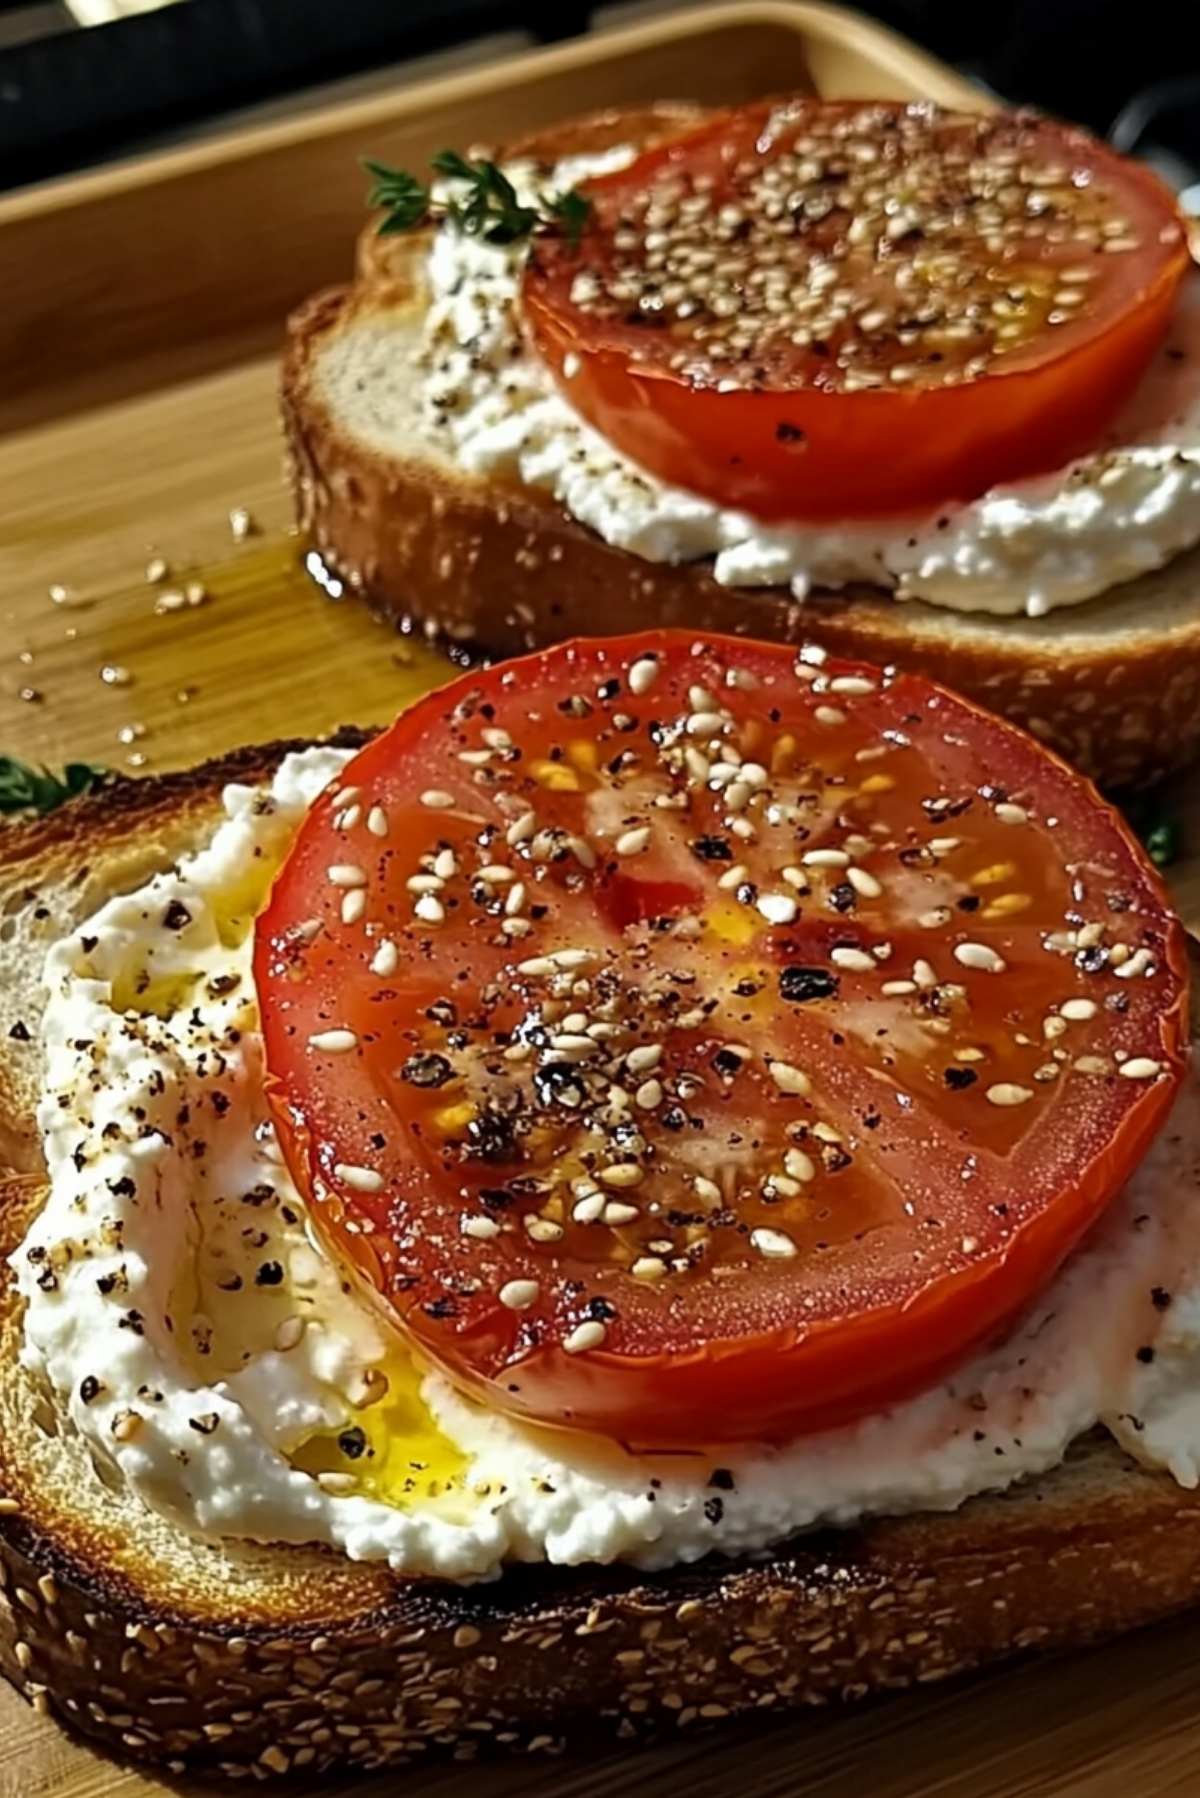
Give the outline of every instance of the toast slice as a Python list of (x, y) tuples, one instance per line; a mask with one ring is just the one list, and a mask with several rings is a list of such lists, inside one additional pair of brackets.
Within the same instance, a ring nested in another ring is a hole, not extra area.
[(45, 949), (112, 892), (139, 882), (203, 839), (216, 822), (226, 781), (267, 781), (288, 745), (266, 745), (163, 779), (121, 780), (45, 819), (0, 828), (0, 913), (4, 917), (0, 1090), (7, 1167), (0, 1188), (0, 1669), (37, 1706), (121, 1753), (237, 1775), (317, 1771), (339, 1762), (370, 1769), (440, 1752), (467, 1759), (495, 1745), (532, 1753), (601, 1739), (634, 1742), (720, 1718), (846, 1698), (947, 1677), (1026, 1649), (1077, 1645), (1166, 1616), (1200, 1598), (1200, 1498), (1133, 1463), (1099, 1433), (1077, 1444), (1061, 1468), (1004, 1495), (978, 1498), (952, 1514), (918, 1516), (807, 1536), (752, 1560), (714, 1559), (652, 1576), (621, 1568), (518, 1567), (476, 1588), (410, 1580), (322, 1549), (197, 1541), (147, 1509), (99, 1471), (20, 1361), (21, 1315), (5, 1263), (42, 1199), (42, 1177), (30, 1109), (39, 1084), (40, 968)]
[[(656, 623), (795, 641), (816, 631), (832, 652), (922, 672), (1024, 725), (1106, 787), (1145, 785), (1200, 755), (1200, 549), (1089, 601), (1037, 619), (959, 613), (865, 587), (815, 593), (800, 605), (786, 588), (729, 588), (714, 580), (711, 561), (658, 564), (609, 545), (541, 490), (466, 473), (430, 440), (419, 419), (417, 358), (428, 300), (424, 276), (427, 234), (379, 238), (371, 225), (359, 241), (356, 284), (316, 295), (290, 319), (282, 368), (282, 403), (290, 476), (300, 526), (337, 576), (403, 625), (468, 652), (507, 656), (576, 634), (622, 633)], [(670, 106), (599, 115), (522, 139), (507, 151), (555, 162), (563, 155), (649, 141), (698, 115), (693, 108)]]

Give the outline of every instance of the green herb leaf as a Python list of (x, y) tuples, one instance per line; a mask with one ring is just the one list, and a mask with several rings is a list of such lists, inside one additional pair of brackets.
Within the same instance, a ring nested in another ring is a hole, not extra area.
[(1160, 818), (1145, 831), (1143, 839), (1146, 850), (1152, 862), (1159, 868), (1167, 867), (1177, 859), (1180, 848), (1180, 832), (1177, 820), (1170, 818)]
[(497, 164), (486, 159), (472, 160), (449, 148), (430, 159), (434, 173), (463, 187), (445, 201), (433, 199), (430, 188), (408, 173), (366, 158), (362, 164), (374, 179), (367, 203), (386, 212), (377, 230), (383, 235), (405, 232), (438, 217), (450, 220), (464, 235), (481, 237), (486, 242), (501, 245), (518, 241), (541, 229), (558, 230), (577, 244), (591, 209), (589, 200), (575, 192), (541, 199), (537, 205), (523, 205), (512, 183)]
[(106, 770), (83, 763), (72, 763), (67, 765), (61, 778), (45, 768), (36, 768), (11, 757), (0, 756), (0, 814), (32, 810), (44, 815), (68, 800), (90, 790), (107, 778)]
[(572, 245), (577, 246), (592, 211), (592, 203), (587, 197), (573, 189), (559, 195), (543, 198), (542, 203), (545, 209), (558, 224), (563, 234)]
[(409, 173), (370, 159), (363, 159), (362, 166), (373, 178), (373, 184), (368, 193), (367, 206), (384, 209), (387, 215), (380, 225), (379, 234), (384, 235), (410, 230), (423, 223), (429, 214), (430, 189)]

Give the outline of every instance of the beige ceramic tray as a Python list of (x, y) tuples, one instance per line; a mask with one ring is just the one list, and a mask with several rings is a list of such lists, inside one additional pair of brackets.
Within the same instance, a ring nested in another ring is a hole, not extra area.
[[(188, 763), (243, 740), (320, 732), (342, 720), (379, 721), (446, 669), (373, 622), (360, 606), (323, 597), (299, 574), (280, 474), (272, 360), (285, 310), (315, 287), (345, 277), (363, 202), (362, 153), (411, 164), (444, 144), (504, 135), (603, 104), (682, 96), (715, 102), (808, 85), (825, 94), (971, 98), (962, 80), (878, 27), (828, 6), (748, 3), (712, 7), (390, 95), (0, 200), (0, 474), (0, 750), (57, 763), (72, 756), (152, 770)], [(1161, 1798), (1200, 1793), (1200, 1727), (1194, 1720), (1200, 1624), (1189, 1623), (1060, 1664), (1018, 1668), (955, 1690), (894, 1699), (864, 1709), (671, 1743), (639, 1759), (408, 1772), (380, 1782), (324, 1782), (322, 1792), (597, 1797), (635, 1790), (713, 1798), (736, 1792), (815, 1798)], [(91, 1754), (3, 1689), (0, 1693), (0, 1798), (130, 1798), (180, 1790)], [(1200, 920), (1200, 880), (1185, 862), (1176, 888), (1186, 911)], [(160, 594), (194, 587), (203, 600), (178, 612), (155, 609)], [(228, 513), (241, 506), (259, 530), (235, 542)], [(145, 571), (159, 557), (171, 571), (155, 583)]]

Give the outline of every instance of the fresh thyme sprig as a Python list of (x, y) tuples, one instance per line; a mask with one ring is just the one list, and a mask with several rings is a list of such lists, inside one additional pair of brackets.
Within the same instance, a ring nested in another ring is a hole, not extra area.
[(431, 186), (410, 173), (368, 158), (362, 164), (373, 180), (366, 204), (385, 212), (377, 230), (380, 235), (400, 234), (436, 220), (448, 220), (464, 234), (498, 245), (510, 244), (538, 232), (556, 232), (577, 245), (591, 212), (591, 201), (575, 190), (552, 196), (540, 196), (536, 205), (523, 205), (511, 181), (497, 164), (486, 159), (469, 159), (452, 150), (442, 150), (430, 160), (435, 174), (464, 185), (465, 192), (448, 199), (435, 199)]
[(36, 768), (11, 757), (0, 756), (0, 814), (32, 810), (45, 815), (66, 801), (96, 787), (106, 778), (106, 770), (84, 763), (68, 763), (61, 777), (44, 768)]

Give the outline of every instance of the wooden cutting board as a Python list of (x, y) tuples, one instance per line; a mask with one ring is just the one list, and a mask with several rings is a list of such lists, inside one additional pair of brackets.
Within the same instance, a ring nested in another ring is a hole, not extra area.
[[(285, 304), (347, 266), (359, 184), (343, 167), (358, 151), (466, 140), (503, 110), (527, 123), (610, 101), (670, 93), (727, 99), (809, 81), (822, 92), (962, 94), (957, 79), (874, 27), (821, 6), (729, 6), (546, 54), (469, 80), (350, 108), (155, 164), (0, 203), (0, 423), (13, 427), (0, 441), (0, 751), (54, 764), (80, 758), (147, 774), (185, 765), (244, 741), (320, 734), (342, 721), (379, 722), (448, 671), (445, 662), (373, 620), (360, 603), (324, 593), (303, 573), (281, 482), (271, 353)], [(776, 1798), (1194, 1798), (1200, 1791), (1200, 1618), (1082, 1655), (779, 1725), (684, 1737), (636, 1759), (552, 1760), (323, 1782), (327, 1798), (448, 1798), (466, 1787), (480, 1798), (603, 1798), (636, 1789), (674, 1798)], [(0, 1798), (143, 1798), (229, 1789), (154, 1778), (93, 1754), (0, 1686)], [(1163, 802), (1183, 822), (1185, 851), (1171, 877), (1184, 917), (1200, 930), (1200, 790), (1186, 779)], [(245, 213), (263, 222), (253, 254), (227, 237)], [(31, 283), (31, 260), (70, 242), (71, 256)], [(234, 537), (232, 510), (248, 514), (250, 533)]]

